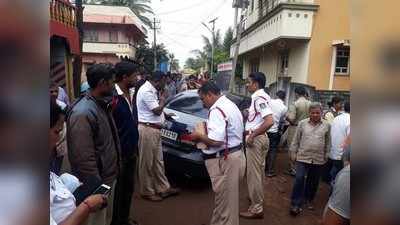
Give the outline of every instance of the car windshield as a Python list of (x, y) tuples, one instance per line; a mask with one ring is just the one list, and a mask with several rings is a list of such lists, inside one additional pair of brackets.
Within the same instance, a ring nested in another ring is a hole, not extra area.
[[(197, 116), (201, 118), (207, 119), (208, 115), (208, 109), (204, 108), (203, 104), (198, 95), (189, 95), (191, 96), (183, 95), (179, 95), (174, 99), (173, 99), (168, 103), (167, 108), (178, 111), (184, 113), (191, 114), (195, 116)], [(250, 103), (250, 100), (244, 97), (231, 94), (227, 93), (229, 94), (225, 94), (228, 99), (229, 99), (237, 105), (240, 110), (242, 110), (249, 107)]]
[(194, 115), (202, 118), (207, 119), (208, 115), (208, 109), (204, 108), (202, 102), (198, 96), (185, 96), (173, 100), (168, 104), (167, 108), (181, 112)]

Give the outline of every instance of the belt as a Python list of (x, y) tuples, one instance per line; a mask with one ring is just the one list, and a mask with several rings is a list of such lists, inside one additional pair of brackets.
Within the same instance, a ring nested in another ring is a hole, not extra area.
[(139, 122), (139, 125), (142, 125), (147, 126), (152, 128), (157, 129), (159, 130), (163, 128), (161, 125), (152, 123), (143, 122)]
[[(215, 153), (211, 154), (207, 154), (203, 153), (203, 159), (205, 160), (217, 158), (224, 156), (224, 153), (225, 149), (221, 150)], [(230, 154), (241, 150), (242, 148), (242, 144), (239, 145), (231, 148), (228, 148), (228, 154)]]
[[(247, 131), (245, 131), (244, 134), (246, 136), (251, 134), (253, 132)], [(264, 135), (263, 134), (263, 133), (260, 134), (256, 136)]]

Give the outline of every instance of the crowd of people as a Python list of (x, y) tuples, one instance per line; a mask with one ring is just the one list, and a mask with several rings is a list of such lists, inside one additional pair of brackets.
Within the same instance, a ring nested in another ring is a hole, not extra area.
[[(180, 74), (156, 71), (148, 75), (141, 73), (138, 65), (128, 61), (122, 61), (114, 66), (106, 64), (95, 64), (87, 69), (87, 87), (82, 90), (82, 95), (72, 103), (61, 94), (62, 90), (54, 84), (50, 84), (50, 115), (49, 146), (51, 150), (50, 195), (50, 224), (134, 225), (138, 223), (129, 217), (136, 180), (139, 188), (138, 192), (143, 199), (157, 202), (180, 193), (179, 189), (171, 186), (165, 174), (161, 141), (161, 131), (165, 118), (174, 116), (163, 111), (168, 99), (182, 91), (196, 89), (203, 104), (209, 111), (205, 132), (195, 131), (189, 135), (192, 142), (203, 143), (206, 147), (202, 152), (215, 196), (215, 203), (210, 225), (239, 225), (239, 216), (248, 219), (264, 218), (264, 178), (276, 176), (275, 162), (282, 136), (287, 126), (290, 166), (288, 172), (295, 176), (291, 199), (290, 215), (296, 216), (301, 213), (304, 205), (310, 210), (314, 209), (313, 203), (321, 176), (331, 185), (331, 195), (324, 214), (324, 224), (349, 224), (350, 216), (349, 180), (350, 104), (335, 96), (328, 111), (324, 112), (320, 103), (310, 101), (305, 89), (301, 87), (296, 88), (296, 101), (288, 107), (285, 105), (286, 95), (285, 91), (278, 91), (274, 100), (265, 90), (266, 76), (259, 72), (249, 74), (246, 87), (251, 94), (251, 105), (246, 111), (240, 111), (236, 105), (226, 97), (205, 72), (201, 77), (192, 75), (185, 78)], [(246, 176), (250, 205), (246, 211), (239, 213), (239, 183)], [(106, 192), (98, 192), (100, 186), (108, 187)]]

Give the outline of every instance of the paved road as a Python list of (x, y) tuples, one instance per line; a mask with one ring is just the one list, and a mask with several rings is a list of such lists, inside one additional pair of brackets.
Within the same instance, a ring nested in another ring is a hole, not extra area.
[[(142, 199), (135, 192), (132, 217), (142, 225), (208, 225), (210, 220), (213, 204), (213, 193), (209, 183), (202, 181), (187, 179), (179, 179), (173, 183), (182, 189), (182, 193), (178, 196), (169, 198), (157, 203), (147, 201)], [(281, 174), (273, 178), (266, 178), (265, 193), (266, 202), (265, 203), (265, 215), (263, 220), (250, 220), (240, 219), (240, 225), (314, 225), (319, 224), (323, 209), (328, 198), (328, 186), (322, 182), (316, 198), (316, 210), (312, 211), (304, 210), (300, 216), (294, 218), (289, 215), (290, 197), (293, 182), (293, 178), (282, 173), (286, 169), (287, 153), (279, 153), (277, 160), (278, 171)], [(241, 184), (240, 205), (241, 210), (245, 210), (248, 205), (247, 189), (245, 183)]]

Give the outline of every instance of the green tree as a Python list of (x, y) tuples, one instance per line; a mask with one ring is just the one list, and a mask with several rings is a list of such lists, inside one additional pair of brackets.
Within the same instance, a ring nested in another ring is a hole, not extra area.
[(173, 53), (169, 53), (168, 56), (169, 60), (170, 68), (171, 71), (175, 71), (179, 70), (179, 60), (175, 58), (175, 55)]
[(185, 68), (190, 69), (192, 69), (196, 71), (197, 73), (199, 70), (203, 65), (201, 61), (202, 60), (198, 60), (200, 59), (198, 58), (189, 57), (185, 62)]
[[(148, 45), (149, 44), (143, 44), (138, 47), (138, 48), (136, 52), (136, 61), (143, 65), (144, 69), (148, 72), (152, 72), (154, 69), (154, 57), (153, 48)], [(164, 44), (159, 44), (156, 46), (157, 58), (157, 62), (159, 62), (163, 59), (168, 58), (168, 50), (166, 49)]]
[(230, 26), (225, 33), (224, 39), (222, 44), (223, 48), (224, 51), (228, 53), (230, 53), (230, 49), (232, 44), (233, 38), (233, 30)]
[(152, 25), (152, 23), (151, 19), (145, 14), (154, 14), (153, 10), (152, 9), (149, 5), (151, 2), (151, 0), (83, 0), (84, 4), (100, 4), (118, 6), (125, 6), (129, 7), (142, 22), (149, 27), (153, 26)]

